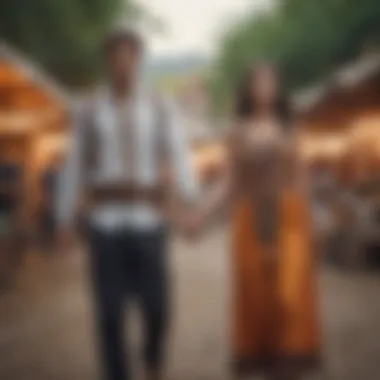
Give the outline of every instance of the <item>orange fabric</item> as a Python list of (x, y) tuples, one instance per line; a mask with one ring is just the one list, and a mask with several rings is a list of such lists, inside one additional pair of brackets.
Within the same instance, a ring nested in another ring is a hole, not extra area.
[[(283, 195), (280, 208), (280, 230), (278, 234), (275, 256), (270, 256), (255, 235), (256, 230), (252, 202), (248, 199), (241, 198), (237, 205), (234, 220), (233, 257), (234, 307), (233, 330), (233, 350), (237, 360), (251, 360), (256, 363), (265, 360), (310, 357), (319, 354), (319, 333), (316, 303), (316, 266), (311, 237), (311, 223), (307, 204), (304, 198), (294, 191), (289, 191)], [(268, 261), (268, 257), (274, 257), (274, 261)]]

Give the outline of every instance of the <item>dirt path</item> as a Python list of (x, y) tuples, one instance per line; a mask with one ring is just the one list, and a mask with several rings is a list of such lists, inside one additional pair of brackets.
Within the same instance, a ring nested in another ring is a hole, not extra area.
[[(90, 288), (86, 267), (86, 256), (77, 252), (66, 257), (48, 258), (38, 254), (30, 255), (16, 282), (15, 288), (0, 298), (0, 380), (95, 380), (99, 378), (92, 319)], [(172, 258), (173, 280), (175, 285), (173, 330), (170, 348), (169, 374), (171, 379), (221, 380), (226, 378), (229, 304), (228, 283), (227, 237), (224, 229), (219, 229), (199, 244), (190, 247), (181, 241), (173, 241)], [(377, 380), (380, 367), (380, 275), (345, 275), (326, 271), (321, 274), (321, 302), (326, 348), (326, 375), (319, 378), (329, 380)], [(137, 357), (138, 325), (133, 311), (129, 320), (133, 330), (132, 351)]]

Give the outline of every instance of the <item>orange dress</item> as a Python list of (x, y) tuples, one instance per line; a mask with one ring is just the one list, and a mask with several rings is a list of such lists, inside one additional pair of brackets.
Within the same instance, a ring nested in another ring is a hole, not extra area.
[(270, 254), (259, 238), (257, 220), (255, 220), (254, 204), (248, 196), (237, 195), (233, 220), (233, 308), (232, 345), (235, 370), (241, 373), (250, 373), (258, 370), (265, 371), (281, 364), (289, 364), (299, 366), (301, 370), (313, 367), (319, 362), (320, 338), (316, 297), (316, 260), (312, 238), (312, 228), (308, 204), (305, 196), (295, 189), (289, 189), (282, 192), (278, 205), (278, 229), (274, 243), (276, 252), (273, 261), (269, 261)]

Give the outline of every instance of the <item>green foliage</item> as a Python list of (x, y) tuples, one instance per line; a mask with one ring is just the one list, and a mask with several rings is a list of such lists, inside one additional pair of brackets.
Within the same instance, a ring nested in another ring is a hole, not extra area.
[(250, 15), (236, 24), (222, 39), (220, 53), (216, 60), (212, 80), (216, 103), (218, 107), (224, 109), (235, 89), (236, 84), (241, 74), (253, 60), (262, 59), (275, 61), (282, 70), (286, 81), (291, 89), (306, 85), (329, 73), (336, 67), (359, 54), (362, 50), (380, 44), (380, 0), (281, 0), (270, 10), (254, 15)]
[(0, 38), (4, 38), (7, 42), (31, 56), (44, 66), (50, 72), (69, 84), (83, 84), (90, 83), (99, 74), (102, 64), (98, 53), (105, 34), (117, 19), (129, 17), (134, 19), (143, 17), (145, 11), (129, 1), (123, 0), (0, 0)]

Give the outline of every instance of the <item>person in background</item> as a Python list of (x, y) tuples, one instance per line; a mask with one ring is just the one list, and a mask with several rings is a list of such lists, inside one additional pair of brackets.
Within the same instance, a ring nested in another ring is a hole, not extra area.
[(379, 230), (378, 193), (379, 183), (375, 179), (374, 181), (358, 188), (357, 193), (361, 200), (359, 207), (360, 222), (360, 228), (364, 253), (362, 256), (365, 260), (364, 264), (371, 266), (369, 267), (380, 268), (379, 252), (380, 238)]
[(326, 168), (318, 169), (313, 174), (310, 189), (310, 196), (313, 221), (313, 227), (315, 231), (315, 236), (319, 238), (315, 242), (320, 257), (328, 262), (333, 262), (335, 259), (336, 249), (335, 244), (337, 229), (337, 219), (335, 209), (336, 200), (339, 193), (338, 187), (333, 175), (332, 171)]
[(92, 264), (100, 344), (106, 379), (111, 380), (128, 380), (133, 378), (128, 345), (124, 343), (123, 316), (131, 300), (137, 300), (142, 312), (144, 331), (143, 355), (146, 380), (163, 380), (164, 353), (168, 330), (170, 302), (170, 288), (168, 261), (168, 218), (174, 218), (183, 224), (181, 211), (189, 212), (188, 207), (198, 198), (198, 183), (192, 164), (190, 149), (181, 120), (174, 104), (152, 93), (143, 85), (140, 77), (144, 48), (142, 38), (134, 30), (117, 30), (108, 36), (104, 50), (108, 73), (107, 80), (77, 112), (75, 129), (66, 163), (61, 178), (57, 200), (57, 219), (60, 229), (61, 240), (65, 242), (72, 239), (75, 211), (82, 200), (83, 212), (88, 222), (87, 236)]
[(233, 292), (232, 337), (233, 373), (238, 378), (263, 373), (268, 379), (296, 380), (320, 364), (320, 338), (316, 296), (316, 260), (310, 208), (305, 174), (297, 152), (297, 132), (277, 73), (271, 64), (264, 63), (251, 67), (239, 90), (235, 122), (227, 143), (229, 158), (221, 184), (217, 187), (193, 221), (193, 228), (199, 228), (220, 208), (229, 203), (233, 207), (232, 256)]
[(43, 198), (41, 224), (42, 245), (50, 251), (53, 247), (56, 230), (56, 222), (54, 206), (55, 202), (55, 198), (57, 191), (57, 186), (62, 160), (61, 158), (57, 156), (52, 161), (47, 167), (43, 174), (42, 181)]
[(374, 232), (374, 222), (372, 210), (370, 202), (366, 198), (365, 192), (360, 189), (361, 186), (347, 185), (336, 192), (333, 207), (335, 219), (335, 233), (332, 240), (331, 255), (334, 259), (333, 263), (338, 266), (349, 269), (360, 269), (364, 267), (366, 263), (366, 245), (373, 239), (373, 235), (377, 234), (376, 229)]
[(14, 270), (22, 263), (22, 256), (24, 249), (24, 244), (22, 212), (21, 193), (22, 195), (21, 182), (21, 172), (20, 167), (17, 163), (9, 162), (4, 162), (0, 164), (0, 252), (0, 287), (6, 288), (10, 283)]

